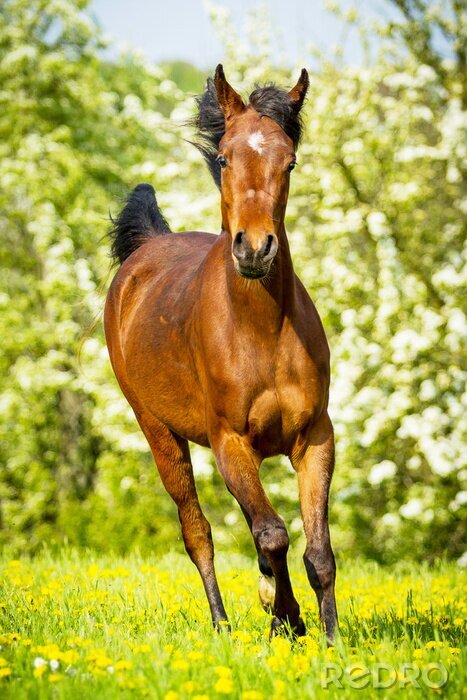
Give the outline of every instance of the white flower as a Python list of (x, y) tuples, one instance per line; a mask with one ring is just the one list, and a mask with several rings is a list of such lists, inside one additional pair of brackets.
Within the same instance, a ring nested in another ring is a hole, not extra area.
[(382, 522), (386, 525), (390, 527), (395, 527), (400, 523), (400, 519), (396, 514), (390, 513), (385, 513), (383, 517), (382, 518)]
[(435, 383), (430, 379), (426, 379), (421, 383), (419, 392), (419, 396), (422, 401), (429, 401), (435, 398), (437, 392)]
[(423, 510), (423, 506), (422, 501), (418, 498), (413, 498), (404, 505), (400, 507), (399, 511), (402, 516), (408, 519), (416, 518), (422, 514)]
[(388, 233), (388, 226), (386, 217), (384, 213), (376, 211), (369, 213), (367, 219), (368, 227), (371, 234), (374, 238), (378, 238)]
[(121, 479), (120, 486), (120, 488), (125, 491), (126, 491), (130, 489), (134, 486), (134, 479), (130, 476), (126, 476)]
[(49, 663), (49, 665), (52, 671), (54, 671), (58, 670), (59, 666), (60, 665), (58, 660), (54, 659), (51, 659)]
[(193, 467), (194, 476), (206, 479), (212, 476), (213, 468), (209, 460), (209, 452), (204, 448), (196, 446), (193, 446), (191, 450), (191, 459)]
[(466, 318), (462, 310), (458, 308), (455, 308), (449, 311), (448, 326), (449, 330), (456, 332), (463, 335), (467, 333), (467, 325)]
[(462, 568), (467, 568), (467, 551), (465, 551), (457, 561), (458, 566)]
[(395, 463), (389, 460), (383, 460), (383, 461), (373, 466), (368, 477), (369, 483), (373, 485), (378, 485), (384, 480), (392, 477), (396, 474), (397, 468)]
[(41, 657), (36, 657), (33, 662), (34, 668), (37, 668), (47, 665), (47, 661)]
[(406, 464), (409, 470), (417, 470), (421, 465), (422, 461), (420, 456), (419, 455), (415, 455), (408, 459)]
[(236, 511), (232, 511), (228, 513), (224, 516), (224, 521), (227, 526), (231, 526), (235, 525), (238, 521), (238, 514)]
[(454, 512), (456, 512), (459, 508), (467, 503), (467, 491), (459, 491), (456, 496), (454, 500), (449, 504), (449, 509)]

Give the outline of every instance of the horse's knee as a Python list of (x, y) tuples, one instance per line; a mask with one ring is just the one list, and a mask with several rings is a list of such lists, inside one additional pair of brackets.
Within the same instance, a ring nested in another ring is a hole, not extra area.
[(303, 558), (309, 581), (314, 591), (318, 594), (327, 590), (334, 584), (336, 572), (335, 560), (331, 549), (324, 551), (317, 551), (307, 547)]
[(284, 525), (282, 523), (265, 526), (258, 533), (256, 539), (260, 550), (270, 562), (272, 560), (278, 559), (286, 555), (289, 547), (289, 539), (287, 531)]

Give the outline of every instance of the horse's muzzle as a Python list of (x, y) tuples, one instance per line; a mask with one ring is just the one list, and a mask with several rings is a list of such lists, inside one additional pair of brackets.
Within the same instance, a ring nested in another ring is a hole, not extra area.
[(265, 277), (268, 273), (272, 262), (278, 250), (278, 240), (276, 234), (267, 234), (256, 249), (253, 248), (245, 232), (240, 230), (235, 237), (232, 246), (232, 253), (237, 271), (244, 277), (251, 279), (259, 279)]

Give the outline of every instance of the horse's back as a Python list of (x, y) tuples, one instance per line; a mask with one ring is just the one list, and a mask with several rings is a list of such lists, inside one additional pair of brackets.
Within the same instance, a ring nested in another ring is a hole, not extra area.
[(165, 279), (169, 280), (172, 289), (179, 289), (188, 285), (204, 260), (206, 255), (218, 237), (214, 234), (202, 232), (183, 232), (175, 234), (166, 234), (151, 237), (124, 262), (115, 275), (108, 292), (106, 307), (106, 316), (111, 308), (118, 314), (125, 315), (131, 305), (137, 303), (138, 298), (147, 294), (150, 289), (163, 285)]

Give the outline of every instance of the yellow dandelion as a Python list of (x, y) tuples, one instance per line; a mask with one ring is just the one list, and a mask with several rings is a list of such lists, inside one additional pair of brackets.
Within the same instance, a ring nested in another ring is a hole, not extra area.
[(241, 696), (241, 700), (263, 700), (264, 697), (262, 693), (258, 691), (252, 690), (248, 690), (243, 692)]
[(225, 666), (219, 665), (214, 668), (215, 673), (219, 676), (227, 678), (231, 676), (232, 672), (230, 668)]
[(309, 670), (310, 666), (309, 658), (303, 654), (298, 654), (294, 657), (293, 662), (294, 669), (297, 673), (302, 674), (308, 670)]
[(5, 678), (11, 675), (12, 674), (12, 670), (8, 667), (4, 667), (0, 668), (0, 678)]
[(276, 636), (271, 641), (271, 647), (276, 655), (281, 657), (286, 658), (290, 655), (291, 651), (291, 646), (289, 640), (282, 637)]
[(57, 659), (62, 660), (66, 664), (72, 664), (76, 662), (80, 656), (78, 652), (73, 649), (71, 649), (64, 652), (59, 652), (57, 655)]
[(33, 674), (34, 677), (37, 678), (41, 678), (43, 674), (47, 671), (48, 667), (47, 665), (41, 665), (34, 669)]
[(425, 644), (425, 648), (428, 649), (433, 649), (437, 647), (438, 646), (442, 646), (442, 643), (436, 642), (438, 641), (431, 640)]
[(252, 636), (249, 632), (242, 630), (238, 630), (233, 632), (231, 636), (233, 640), (246, 644), (252, 641)]
[(231, 678), (226, 677), (222, 675), (216, 682), (214, 687), (216, 691), (221, 694), (229, 694), (233, 692), (234, 687)]
[(174, 691), (171, 690), (167, 692), (164, 697), (164, 700), (179, 700), (179, 694)]
[(258, 644), (254, 644), (252, 645), (247, 647), (248, 653), (252, 655), (253, 656), (258, 656), (262, 651), (262, 647)]
[(151, 647), (147, 644), (139, 644), (141, 645), (136, 645), (132, 647), (132, 650), (134, 654), (147, 654), (151, 652)]
[(272, 671), (276, 671), (280, 669), (284, 665), (283, 660), (282, 658), (278, 656), (272, 655), (266, 659), (266, 664), (270, 667)]
[(286, 688), (286, 682), (280, 679), (276, 679), (274, 683), (274, 689), (277, 694), (285, 694)]
[(94, 656), (96, 657), (92, 660), (97, 668), (103, 669), (113, 665), (113, 660), (105, 654)]
[(172, 662), (171, 667), (172, 669), (177, 671), (184, 671), (188, 669), (189, 667), (189, 663), (184, 659), (176, 659)]
[(192, 694), (195, 689), (195, 685), (194, 681), (190, 680), (181, 684), (180, 687), (181, 690), (187, 693)]
[(320, 648), (316, 640), (312, 639), (309, 637), (300, 637), (300, 644), (304, 649), (308, 656), (316, 656), (319, 654)]

